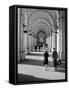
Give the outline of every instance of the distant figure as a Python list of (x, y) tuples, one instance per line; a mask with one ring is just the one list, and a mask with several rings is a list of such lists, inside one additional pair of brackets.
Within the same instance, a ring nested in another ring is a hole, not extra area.
[(37, 51), (37, 44), (35, 47), (35, 51)]
[(44, 54), (44, 60), (43, 64), (45, 65), (45, 69), (47, 72), (48, 60), (49, 54), (47, 50), (46, 50)]
[(54, 62), (55, 72), (57, 69), (57, 61), (58, 55), (55, 47), (54, 50), (52, 54), (52, 55)]

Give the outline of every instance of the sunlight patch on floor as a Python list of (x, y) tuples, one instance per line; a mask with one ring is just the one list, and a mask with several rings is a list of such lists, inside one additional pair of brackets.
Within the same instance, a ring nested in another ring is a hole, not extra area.
[[(43, 61), (44, 60), (44, 56), (38, 56), (30, 55), (26, 55), (25, 58), (26, 59), (38, 60)], [(53, 61), (52, 57), (49, 57), (48, 59), (49, 61)]]
[(28, 65), (24, 65), (18, 64), (18, 72), (19, 74), (32, 75), (32, 76), (44, 79), (55, 80), (61, 79), (65, 79), (65, 73), (58, 72), (54, 72), (54, 68), (52, 67), (48, 67), (48, 71), (45, 71), (45, 67), (38, 66)]
[[(34, 55), (25, 55), (25, 59), (28, 59), (39, 60), (43, 61), (44, 59), (44, 52), (31, 52), (29, 53)], [(52, 57), (51, 56), (47, 59), (49, 59), (49, 61), (53, 61)], [(49, 54), (51, 55), (50, 51)], [(42, 54), (42, 55), (41, 56), (41, 54)]]
[[(35, 52), (32, 51), (29, 53), (34, 54), (44, 54), (44, 52), (37, 52), (33, 51)], [(52, 54), (50, 51), (49, 54)]]

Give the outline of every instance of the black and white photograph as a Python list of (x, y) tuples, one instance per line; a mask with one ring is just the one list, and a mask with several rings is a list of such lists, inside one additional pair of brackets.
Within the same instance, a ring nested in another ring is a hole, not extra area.
[(66, 66), (65, 66), (67, 61), (66, 60), (65, 51), (66, 53), (66, 46), (65, 42), (66, 38), (65, 39), (66, 35), (65, 32), (67, 32), (66, 30), (66, 26), (65, 22), (66, 22), (65, 18), (66, 18), (65, 14), (65, 10), (59, 9), (50, 9), (32, 8), (27, 8), (23, 7), (25, 8), (17, 8), (17, 26), (18, 30), (17, 34), (18, 38), (17, 44), (18, 44), (17, 50), (18, 56), (17, 54), (18, 59), (17, 64), (17, 73), (18, 77), (17, 82), (29, 83), (30, 82), (43, 82), (56, 81), (65, 80), (66, 78)]
[(0, 90), (11, 90), (9, 89), (18, 90), (47, 90), (68, 90), (69, 86), (69, 81), (68, 83), (69, 78), (69, 74), (68, 70), (69, 66), (69, 44), (69, 29), (68, 31), (69, 26), (68, 21), (69, 23), (69, 0), (25, 0), (1, 0), (0, 5), (1, 12), (0, 17)]

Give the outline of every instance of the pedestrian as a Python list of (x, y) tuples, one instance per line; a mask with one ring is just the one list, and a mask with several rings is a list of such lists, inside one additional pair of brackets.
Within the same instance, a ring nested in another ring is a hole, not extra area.
[(49, 54), (47, 50), (46, 50), (44, 54), (44, 60), (43, 64), (45, 65), (45, 70), (47, 71), (48, 64), (48, 60)]
[(35, 47), (35, 51), (37, 51), (37, 44)]
[(57, 69), (57, 61), (58, 55), (55, 47), (54, 50), (52, 54), (54, 64), (55, 72)]

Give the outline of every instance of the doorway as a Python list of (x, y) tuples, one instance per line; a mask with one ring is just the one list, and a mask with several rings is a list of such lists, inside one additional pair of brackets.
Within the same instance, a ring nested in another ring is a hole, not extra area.
[(40, 50), (45, 48), (46, 41), (46, 37), (45, 32), (41, 31), (40, 30), (37, 34), (37, 46), (39, 47), (39, 51), (42, 51)]

